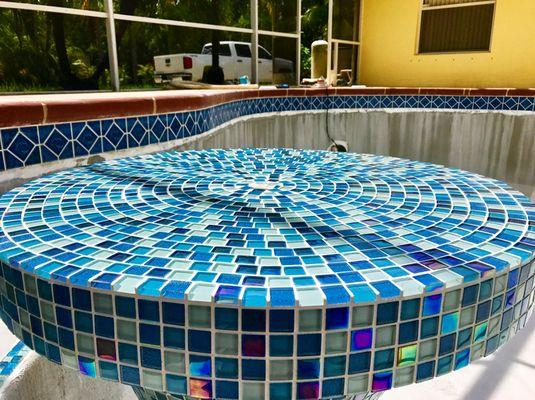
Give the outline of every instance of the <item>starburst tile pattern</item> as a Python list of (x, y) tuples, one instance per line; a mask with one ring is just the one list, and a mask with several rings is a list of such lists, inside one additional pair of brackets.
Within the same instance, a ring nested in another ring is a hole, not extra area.
[(26, 345), (52, 361), (79, 370), (82, 374), (141, 387), (139, 393), (233, 399), (346, 398), (422, 381), (466, 366), (472, 361), (494, 352), (526, 324), (534, 301), (535, 206), (527, 198), (501, 182), (466, 172), (419, 162), (380, 156), (283, 149), (247, 149), (172, 152), (122, 159), (66, 171), (38, 179), (0, 197), (0, 295), (2, 320)]

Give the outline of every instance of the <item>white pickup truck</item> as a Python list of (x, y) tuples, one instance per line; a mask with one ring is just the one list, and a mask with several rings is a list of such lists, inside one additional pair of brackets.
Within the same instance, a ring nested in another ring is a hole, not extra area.
[[(208, 43), (203, 46), (201, 54), (180, 54), (160, 55), (154, 57), (155, 70), (154, 75), (156, 83), (169, 82), (175, 79), (190, 81), (198, 81), (202, 80), (204, 68), (212, 64), (212, 44)], [(251, 76), (251, 44), (246, 42), (222, 41), (220, 45), (220, 52), (219, 61), (224, 73), (225, 81), (237, 82), (242, 75)], [(272, 83), (274, 73), (294, 73), (294, 62), (285, 59), (275, 58), (263, 47), (258, 46), (258, 81), (262, 83)]]

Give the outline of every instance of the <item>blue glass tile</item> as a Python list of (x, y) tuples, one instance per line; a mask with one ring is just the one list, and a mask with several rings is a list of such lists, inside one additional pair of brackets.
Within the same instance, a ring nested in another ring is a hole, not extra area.
[(139, 326), (139, 334), (140, 342), (153, 345), (160, 345), (160, 327), (157, 325), (148, 324), (140, 323)]
[(298, 359), (297, 368), (297, 375), (298, 379), (315, 379), (319, 378), (320, 370), (320, 364), (319, 359)]
[(228, 381), (221, 381), (217, 380), (216, 383), (216, 397), (224, 399), (239, 399), (239, 387), (238, 382)]
[(477, 308), (476, 319), (476, 323), (482, 322), (483, 321), (489, 318), (491, 309), (491, 302), (490, 300), (479, 304)]
[(473, 285), (465, 288), (463, 291), (462, 303), (462, 307), (465, 307), (473, 304), (477, 301), (478, 295), (478, 291), (479, 285)]
[(394, 359), (394, 350), (392, 349), (387, 349), (385, 350), (376, 351), (375, 353), (374, 360), (374, 369), (377, 370), (385, 369), (393, 367)]
[(114, 322), (113, 318), (106, 317), (98, 315), (95, 315), (94, 319), (95, 327), (95, 335), (101, 336), (113, 339), (115, 335)]
[(71, 311), (62, 307), (55, 307), (56, 313), (56, 320), (58, 324), (59, 325), (63, 327), (72, 329), (73, 327), (73, 323)]
[(339, 329), (343, 329), (348, 327), (349, 321), (349, 310), (346, 306), (342, 308), (331, 308), (326, 310), (326, 329), (328, 330)]
[(249, 331), (266, 332), (266, 312), (263, 310), (251, 310), (244, 309), (242, 312), (242, 331)]
[(283, 400), (291, 398), (292, 394), (292, 384), (290, 383), (271, 383), (270, 386), (270, 400)]
[(80, 310), (87, 311), (92, 311), (91, 295), (89, 291), (76, 288), (72, 288), (73, 306)]
[(57, 364), (61, 364), (61, 356), (59, 348), (49, 343), (46, 343), (46, 355), (49, 360)]
[(118, 342), (118, 346), (119, 360), (123, 363), (138, 365), (138, 350), (137, 346), (131, 344)]
[(298, 356), (308, 356), (319, 355), (321, 351), (321, 334), (302, 334), (298, 336), (298, 348), (297, 350)]
[(265, 380), (266, 369), (264, 360), (242, 359), (241, 364), (241, 378), (245, 380), (257, 380), (261, 381)]
[(164, 346), (168, 348), (181, 349), (185, 349), (185, 336), (184, 329), (168, 327), (165, 325), (163, 334), (164, 342)]
[(70, 295), (69, 288), (64, 286), (57, 285), (53, 285), (54, 299), (55, 303), (68, 307), (72, 306), (71, 305)]
[(455, 348), (456, 334), (451, 334), (449, 335), (440, 337), (439, 356), (441, 356), (453, 352)]
[(270, 352), (270, 356), (281, 357), (291, 357), (293, 354), (293, 336), (289, 335), (270, 335), (269, 338), (270, 346), (269, 344)]
[(140, 348), (141, 364), (143, 367), (152, 369), (161, 370), (161, 350), (152, 348), (144, 347), (143, 346)]
[(430, 317), (432, 318), (427, 318), (422, 320), (421, 323), (421, 330), (420, 335), (421, 339), (430, 337), (435, 336), (438, 334), (439, 324), (439, 318), (437, 317)]
[(472, 332), (472, 328), (468, 328), (459, 332), (457, 336), (457, 349), (467, 346), (471, 344)]
[(396, 322), (398, 318), (398, 314), (399, 302), (390, 302), (388, 303), (383, 303), (378, 305), (377, 310), (376, 323), (379, 325), (391, 323)]
[(58, 337), (60, 346), (68, 349), (74, 351), (75, 348), (74, 343), (74, 336), (72, 331), (66, 329), (60, 328), (58, 328)]
[(184, 305), (182, 304), (163, 302), (162, 305), (162, 319), (165, 324), (177, 325), (182, 326), (184, 325), (185, 315)]
[(416, 381), (419, 382), (427, 380), (432, 378), (434, 374), (435, 365), (435, 361), (431, 361), (429, 362), (423, 363), (418, 365), (417, 370)]
[(428, 296), (424, 298), (422, 312), (423, 317), (434, 315), (440, 313), (441, 309), (442, 294), (438, 294), (436, 295)]
[(168, 391), (172, 393), (179, 394), (187, 394), (187, 379), (184, 377), (170, 374), (166, 374), (166, 386)]
[(190, 351), (204, 353), (211, 353), (211, 336), (210, 331), (195, 330), (191, 329), (188, 332), (188, 350)]
[(238, 379), (239, 374), (238, 367), (238, 359), (228, 358), (216, 357), (215, 362), (215, 376), (219, 378), (228, 379)]
[(330, 377), (341, 376), (345, 374), (346, 366), (346, 356), (336, 356), (330, 357), (325, 358), (324, 365), (324, 377)]
[(418, 317), (420, 313), (420, 300), (421, 299), (417, 298), (415, 299), (407, 300), (402, 302), (401, 305), (401, 319), (404, 320), (408, 320), (413, 319)]
[(80, 372), (84, 375), (91, 377), (96, 377), (96, 372), (95, 361), (92, 359), (87, 357), (79, 356), (78, 357), (78, 363)]
[(230, 308), (219, 308), (215, 307), (215, 325), (216, 329), (227, 330), (231, 330), (233, 331), (238, 330), (238, 310)]
[(482, 282), (480, 286), (479, 297), (479, 301), (482, 301), (488, 299), (492, 296), (493, 283), (492, 279), (489, 279), (489, 280)]
[(403, 344), (415, 341), (418, 339), (419, 325), (419, 321), (415, 320), (409, 322), (401, 323), (399, 327), (399, 332), (398, 343)]
[(139, 370), (138, 368), (121, 365), (120, 367), (121, 371), (121, 381), (127, 384), (134, 385), (139, 385), (140, 383), (140, 379)]
[(401, 294), (401, 290), (396, 286), (390, 282), (388, 281), (382, 281), (380, 282), (376, 282), (372, 283), (372, 286), (378, 291), (380, 296), (385, 299), (399, 296)]
[(449, 372), (452, 370), (453, 359), (453, 355), (449, 355), (441, 358), (439, 358), (437, 365), (437, 376), (439, 376)]
[(208, 377), (212, 375), (211, 358), (207, 356), (193, 355), (189, 355), (189, 371), (192, 376), (201, 377)]
[(118, 374), (117, 365), (114, 363), (102, 361), (99, 361), (99, 365), (100, 377), (104, 378), (105, 379), (113, 381), (118, 381), (119, 377)]
[(144, 300), (138, 300), (138, 315), (139, 319), (150, 321), (159, 321), (160, 317), (159, 316), (159, 303), (154, 301)]
[(294, 332), (294, 310), (270, 310), (270, 317), (269, 328), (270, 332)]
[(115, 296), (115, 310), (117, 315), (121, 317), (130, 318), (136, 318), (136, 304), (134, 298), (119, 296)]
[(454, 369), (457, 370), (467, 366), (470, 360), (470, 348), (466, 349), (456, 353), (455, 358), (455, 364)]
[(76, 330), (88, 333), (93, 333), (93, 319), (91, 314), (83, 312), (77, 311), (76, 310), (74, 314), (75, 316), (75, 326)]
[(371, 352), (362, 352), (360, 353), (351, 354), (349, 358), (348, 370), (348, 374), (355, 374), (364, 372), (368, 372), (370, 369)]
[(375, 292), (367, 285), (354, 285), (350, 287), (350, 289), (354, 296), (354, 299), (355, 303), (367, 303), (365, 302), (375, 301), (375, 300), (377, 296)]
[(442, 321), (441, 334), (443, 335), (448, 334), (454, 332), (458, 329), (459, 323), (459, 314), (460, 313), (457, 312), (453, 313), (446, 314), (442, 317)]

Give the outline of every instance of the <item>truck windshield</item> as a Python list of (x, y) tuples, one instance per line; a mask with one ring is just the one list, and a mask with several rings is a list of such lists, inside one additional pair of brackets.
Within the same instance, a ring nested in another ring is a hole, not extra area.
[[(220, 44), (220, 56), (231, 56), (231, 53), (229, 44)], [(212, 45), (207, 45), (203, 47), (202, 52), (201, 54), (205, 55), (209, 55), (212, 54)]]

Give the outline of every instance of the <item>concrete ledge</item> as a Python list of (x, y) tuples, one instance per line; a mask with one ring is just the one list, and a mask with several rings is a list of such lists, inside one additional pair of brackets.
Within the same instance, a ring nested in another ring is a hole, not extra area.
[(522, 400), (533, 399), (535, 395), (535, 318), (531, 318), (523, 329), (495, 353), (472, 363), (467, 367), (435, 379), (385, 392), (381, 400), (432, 400), (500, 400), (507, 399)]
[(128, 386), (106, 381), (89, 378), (82, 375), (77, 371), (63, 368), (32, 352), (19, 365), (5, 382), (0, 391), (0, 399), (5, 400), (108, 400), (133, 400), (137, 399), (132, 389)]
[(9, 127), (89, 120), (104, 118), (137, 116), (202, 109), (237, 100), (270, 97), (325, 96), (329, 95), (344, 96), (382, 95), (413, 96), (423, 95), (442, 96), (468, 96), (535, 97), (535, 88), (527, 89), (503, 88), (494, 89), (488, 88), (435, 88), (385, 87), (375, 88), (345, 87), (324, 89), (316, 88), (217, 90), (167, 91), (152, 91), (109, 93), (91, 93), (36, 95), (15, 95), (0, 97), (0, 127)]

